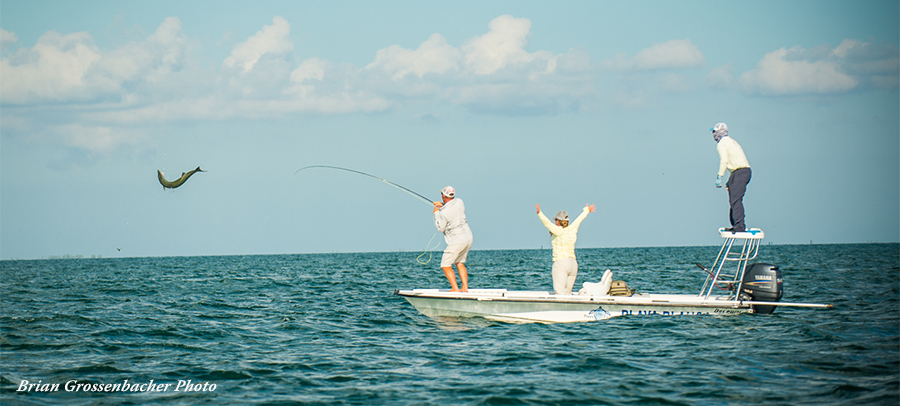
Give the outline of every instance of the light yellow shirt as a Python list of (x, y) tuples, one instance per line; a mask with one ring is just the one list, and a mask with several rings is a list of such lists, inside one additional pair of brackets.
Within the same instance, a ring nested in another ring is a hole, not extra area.
[(723, 176), (726, 170), (733, 172), (738, 169), (743, 168), (749, 168), (750, 165), (740, 145), (729, 136), (726, 136), (721, 138), (717, 145), (717, 150), (720, 157), (720, 163), (718, 172), (718, 176)]
[(544, 226), (552, 233), (551, 244), (553, 248), (553, 261), (562, 258), (576, 258), (574, 249), (577, 238), (578, 229), (581, 223), (587, 216), (590, 211), (587, 206), (579, 216), (565, 228), (557, 225), (546, 217), (542, 212), (537, 213)]

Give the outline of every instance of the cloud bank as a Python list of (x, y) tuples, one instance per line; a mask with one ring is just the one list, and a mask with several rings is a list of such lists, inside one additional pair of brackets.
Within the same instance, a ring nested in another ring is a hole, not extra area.
[(699, 48), (688, 39), (682, 40), (673, 40), (662, 43), (654, 44), (650, 47), (640, 51), (631, 58), (623, 54), (617, 55), (612, 59), (601, 62), (601, 66), (607, 70), (626, 71), (635, 70), (640, 71), (674, 69), (698, 68), (705, 64), (705, 59)]
[[(753, 70), (736, 73), (733, 63), (709, 68), (700, 46), (685, 38), (651, 44), (631, 55), (619, 54), (591, 63), (592, 56), (576, 46), (563, 53), (529, 49), (532, 21), (504, 14), (487, 23), (486, 31), (454, 46), (441, 33), (433, 33), (412, 50), (394, 44), (374, 51), (373, 61), (361, 67), (310, 56), (295, 55), (291, 24), (279, 15), (252, 35), (234, 45), (226, 58), (213, 64), (199, 62), (198, 44), (184, 35), (180, 19), (168, 16), (145, 40), (130, 42), (111, 50), (99, 49), (88, 32), (67, 33), (45, 32), (32, 47), (20, 43), (15, 33), (0, 29), (0, 102), (5, 123), (16, 123), (16, 132), (56, 135), (60, 143), (90, 154), (110, 153), (120, 147), (133, 145), (140, 134), (127, 126), (182, 120), (261, 119), (296, 114), (333, 114), (382, 112), (397, 108), (433, 109), (460, 108), (480, 114), (529, 115), (565, 114), (604, 100), (631, 108), (644, 108), (647, 98), (662, 92), (689, 92), (701, 87), (690, 73), (700, 73), (712, 87), (762, 96), (825, 95), (879, 88), (897, 89), (900, 62), (897, 46), (846, 39), (838, 47), (822, 46), (807, 50), (799, 46), (781, 48), (763, 55)], [(49, 109), (60, 111), (58, 122), (43, 122), (30, 112)]]
[(834, 49), (824, 47), (808, 50), (798, 46), (776, 50), (767, 54), (760, 60), (755, 69), (741, 75), (739, 81), (742, 90), (751, 94), (774, 95), (820, 94), (840, 93), (856, 89), (866, 84), (871, 87), (894, 88), (898, 87), (898, 71), (900, 64), (897, 47), (890, 45), (879, 45), (847, 39)]

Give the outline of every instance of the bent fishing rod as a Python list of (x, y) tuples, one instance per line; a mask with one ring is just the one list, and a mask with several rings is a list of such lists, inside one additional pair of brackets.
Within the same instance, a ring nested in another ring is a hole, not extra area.
[(294, 175), (306, 169), (315, 168), (324, 168), (340, 170), (354, 173), (370, 177), (381, 181), (398, 188), (409, 194), (427, 202), (429, 205), (433, 205), (432, 201), (422, 195), (411, 190), (403, 186), (371, 174), (356, 170), (342, 167), (325, 165), (312, 165), (301, 168), (294, 172)]

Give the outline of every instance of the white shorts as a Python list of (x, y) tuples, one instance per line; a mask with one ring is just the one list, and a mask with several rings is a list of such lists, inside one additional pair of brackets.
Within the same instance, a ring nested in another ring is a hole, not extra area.
[(443, 253), (441, 261), (441, 267), (449, 267), (453, 264), (458, 263), (466, 263), (467, 255), (471, 247), (472, 242), (471, 240), (465, 243), (450, 245), (447, 246)]

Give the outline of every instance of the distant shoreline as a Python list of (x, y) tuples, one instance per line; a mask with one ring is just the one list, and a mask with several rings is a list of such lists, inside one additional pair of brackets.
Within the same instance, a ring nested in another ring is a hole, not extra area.
[[(344, 255), (367, 254), (382, 254), (397, 253), (417, 255), (423, 251), (409, 250), (397, 250), (395, 251), (372, 251), (338, 252), (287, 253), (251, 254), (223, 254), (189, 255), (136, 256), (104, 257), (98, 254), (94, 254), (89, 257), (79, 254), (54, 255), (44, 258), (18, 258), (0, 259), (0, 262), (13, 261), (44, 261), (67, 260), (128, 259), (153, 258), (184, 258), (207, 257), (242, 257), (275, 256), (314, 255)], [(824, 246), (847, 245), (900, 245), (900, 242), (866, 242), (864, 243), (820, 243), (798, 244), (764, 244), (764, 246)], [(682, 248), (709, 247), (719, 247), (719, 245), (708, 245), (674, 246), (615, 247), (580, 247), (575, 250), (616, 249)], [(514, 251), (551, 251), (550, 247), (544, 248), (508, 248), (475, 250), (471, 252)]]

